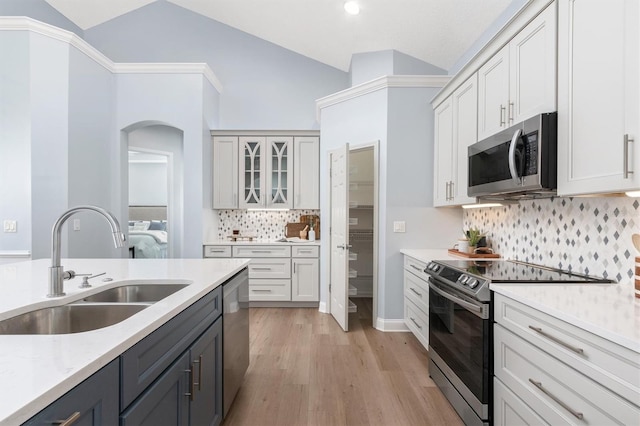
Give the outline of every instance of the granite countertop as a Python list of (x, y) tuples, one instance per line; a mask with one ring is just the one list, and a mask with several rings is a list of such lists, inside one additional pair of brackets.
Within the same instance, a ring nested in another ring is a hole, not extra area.
[(310, 241), (306, 240), (282, 242), (277, 240), (271, 239), (255, 239), (251, 241), (242, 240), (234, 241), (228, 240), (212, 240), (204, 242), (203, 245), (207, 246), (208, 245), (289, 245), (293, 246), (298, 245), (320, 245), (320, 240)]
[[(574, 325), (634, 351), (640, 354), (640, 298), (635, 298), (633, 279), (614, 284), (551, 284), (547, 283), (535, 284), (491, 284), (490, 289), (538, 310)], [(447, 249), (402, 249), (403, 254), (427, 263), (432, 260), (461, 259), (461, 257), (448, 254)]]
[[(49, 259), (45, 259), (0, 265), (0, 320), (36, 309), (69, 303), (105, 289), (131, 283), (189, 283), (187, 287), (152, 305), (118, 324), (89, 332), (55, 335), (0, 335), (0, 384), (0, 425), (16, 425), (24, 422), (114, 359), (196, 301), (248, 265), (248, 259), (63, 259), (62, 265), (79, 273), (107, 274), (91, 280), (92, 289), (78, 289), (82, 277), (77, 277), (64, 283), (65, 297), (47, 299)], [(113, 278), (112, 282), (102, 282), (105, 277)]]

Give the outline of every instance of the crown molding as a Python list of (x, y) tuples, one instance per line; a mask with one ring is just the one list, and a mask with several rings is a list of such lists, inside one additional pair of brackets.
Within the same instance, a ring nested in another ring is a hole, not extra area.
[(74, 33), (27, 17), (0, 16), (0, 31), (28, 31), (67, 43), (78, 50), (113, 74), (124, 73), (167, 74), (202, 74), (220, 94), (223, 88), (221, 82), (206, 63), (115, 63), (91, 45)]
[(334, 105), (380, 90), (392, 88), (443, 88), (450, 80), (452, 76), (442, 75), (391, 75), (380, 77), (316, 100), (316, 114), (319, 122), (322, 109)]

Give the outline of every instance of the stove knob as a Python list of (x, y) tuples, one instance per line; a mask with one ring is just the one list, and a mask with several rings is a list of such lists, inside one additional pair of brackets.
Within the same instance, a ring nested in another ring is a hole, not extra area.
[(465, 275), (462, 275), (459, 280), (460, 283), (464, 285), (465, 284), (466, 284), (469, 277)]
[(474, 288), (479, 284), (479, 281), (476, 279), (470, 279), (468, 283), (469, 287), (473, 289)]
[(436, 264), (434, 264), (432, 269), (434, 272), (438, 272), (440, 269), (440, 265)]

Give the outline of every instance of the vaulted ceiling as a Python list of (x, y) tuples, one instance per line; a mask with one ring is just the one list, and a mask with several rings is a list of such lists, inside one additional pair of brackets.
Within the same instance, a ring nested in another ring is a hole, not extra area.
[(158, 1), (167, 1), (341, 70), (348, 70), (352, 54), (393, 49), (448, 70), (454, 63), (510, 4), (512, 0), (358, 0), (361, 10), (359, 16), (348, 15), (343, 8), (344, 0), (45, 0), (52, 6), (82, 29), (86, 30), (131, 11)]

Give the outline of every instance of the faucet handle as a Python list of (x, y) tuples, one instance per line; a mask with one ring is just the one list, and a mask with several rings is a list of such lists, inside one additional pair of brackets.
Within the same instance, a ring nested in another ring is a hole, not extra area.
[(99, 274), (93, 275), (91, 273), (83, 274), (73, 274), (76, 276), (82, 276), (82, 282), (79, 288), (88, 288), (92, 287), (89, 283), (89, 279), (97, 277), (106, 274), (106, 272), (104, 272)]

